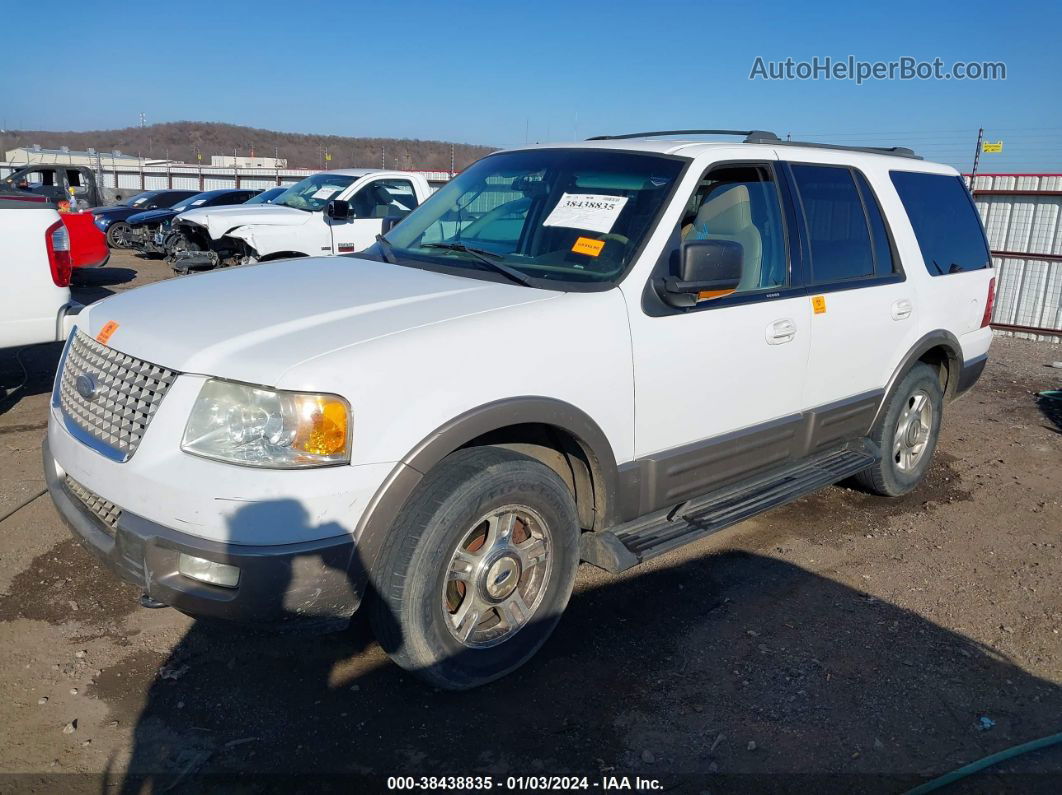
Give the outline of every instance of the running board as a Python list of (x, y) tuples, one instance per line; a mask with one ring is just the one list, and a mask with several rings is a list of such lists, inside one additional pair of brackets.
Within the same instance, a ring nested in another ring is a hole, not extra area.
[(818, 456), (751, 482), (745, 482), (723, 492), (692, 500), (605, 531), (584, 533), (580, 538), (581, 559), (613, 573), (617, 573), (724, 529), (751, 517), (787, 503), (867, 469), (877, 461), (879, 455), (873, 445), (868, 443), (855, 449), (845, 449)]

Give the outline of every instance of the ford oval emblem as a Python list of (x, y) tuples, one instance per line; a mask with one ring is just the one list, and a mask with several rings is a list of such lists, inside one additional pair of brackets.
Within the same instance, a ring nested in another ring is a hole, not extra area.
[(75, 380), (75, 388), (79, 395), (86, 400), (91, 401), (97, 397), (98, 393), (98, 386), (95, 376), (91, 374), (85, 373), (77, 376)]

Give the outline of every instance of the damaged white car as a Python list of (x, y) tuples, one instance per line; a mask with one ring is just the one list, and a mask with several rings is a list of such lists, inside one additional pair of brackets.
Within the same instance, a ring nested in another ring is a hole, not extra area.
[(411, 172), (364, 169), (344, 169), (315, 174), (293, 185), (268, 204), (246, 205), (192, 210), (176, 217), (167, 247), (167, 257), (176, 273), (287, 258), (343, 254), (361, 251), (373, 243), (376, 237), (414, 209), (431, 194), (432, 189), (423, 175)]

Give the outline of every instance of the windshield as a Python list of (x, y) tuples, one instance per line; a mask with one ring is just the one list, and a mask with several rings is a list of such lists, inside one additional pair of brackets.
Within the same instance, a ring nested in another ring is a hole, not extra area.
[(147, 191), (135, 195), (126, 200), (123, 204), (129, 207), (142, 207), (146, 205), (149, 200), (158, 195), (159, 191)]
[(245, 204), (251, 205), (255, 204), (272, 203), (275, 198), (284, 193), (286, 189), (282, 187), (277, 187), (266, 190), (250, 199)]
[(538, 281), (609, 283), (622, 275), (665, 205), (684, 163), (680, 159), (615, 151), (546, 149), (489, 155), (445, 185), (386, 236), (393, 256), (399, 263), (408, 260), (487, 271), (482, 262), (459, 248), (479, 249), (497, 262)]
[(173, 205), (170, 209), (178, 213), (196, 207), (201, 206), (217, 195), (212, 192), (206, 192), (197, 194), (184, 199), (178, 203)]
[(321, 173), (309, 177), (297, 183), (286, 190), (271, 203), (308, 211), (315, 211), (323, 208), (329, 200), (333, 198), (357, 179), (356, 177), (337, 174)]

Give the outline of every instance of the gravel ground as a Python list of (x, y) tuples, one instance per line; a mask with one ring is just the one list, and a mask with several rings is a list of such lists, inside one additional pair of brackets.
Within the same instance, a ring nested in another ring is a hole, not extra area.
[[(307, 784), (309, 776), (346, 775), (343, 786), (378, 790), (391, 774), (608, 775), (658, 777), (678, 791), (699, 793), (703, 788), (893, 791), (996, 751), (1062, 730), (1062, 418), (1034, 393), (1062, 385), (1062, 372), (1044, 365), (1062, 358), (1062, 346), (999, 338), (983, 379), (969, 395), (949, 406), (935, 464), (926, 482), (910, 496), (886, 501), (838, 485), (617, 577), (583, 566), (570, 609), (553, 638), (531, 664), (504, 680), (465, 695), (431, 691), (389, 663), (359, 616), (348, 631), (327, 637), (262, 634), (203, 625), (172, 610), (141, 610), (135, 590), (113, 580), (72, 540), (45, 496), (0, 523), (0, 769), (4, 790), (100, 789), (103, 784), (136, 792), (142, 777), (158, 777), (156, 789), (198, 790), (211, 783), (248, 790), (247, 772), (293, 776), (268, 781)], [(39, 458), (57, 345), (24, 355), (28, 383), (0, 405), (0, 516), (42, 488)], [(968, 791), (1058, 791), (1062, 777), (1062, 746), (1010, 762), (969, 782)], [(168, 276), (165, 266), (119, 253), (79, 291), (83, 302)], [(0, 385), (11, 387), (23, 379), (19, 364), (0, 354)]]

